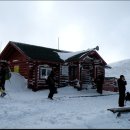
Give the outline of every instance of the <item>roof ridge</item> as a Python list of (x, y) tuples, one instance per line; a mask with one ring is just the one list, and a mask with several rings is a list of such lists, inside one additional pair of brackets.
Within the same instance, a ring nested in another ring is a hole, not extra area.
[(57, 51), (60, 52), (68, 52), (70, 51), (56, 49), (54, 48), (46, 47), (38, 45), (30, 44), (21, 42), (9, 41), (9, 43), (16, 44), (14, 45), (18, 44), (30, 46), (43, 48), (48, 49), (50, 49), (57, 52)]

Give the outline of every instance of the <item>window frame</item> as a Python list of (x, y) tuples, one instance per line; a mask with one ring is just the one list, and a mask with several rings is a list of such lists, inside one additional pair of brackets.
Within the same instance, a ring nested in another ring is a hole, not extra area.
[[(42, 65), (40, 65), (39, 68), (39, 78), (40, 80), (47, 79), (47, 78), (52, 70), (52, 68), (48, 66)], [(43, 74), (42, 75), (42, 73), (43, 73)]]

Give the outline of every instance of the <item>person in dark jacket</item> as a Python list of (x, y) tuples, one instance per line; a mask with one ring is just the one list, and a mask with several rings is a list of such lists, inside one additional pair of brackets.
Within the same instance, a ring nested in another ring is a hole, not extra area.
[(5, 90), (5, 80), (6, 68), (5, 70), (6, 64), (4, 62), (0, 62), (0, 87), (1, 95), (2, 97), (6, 95)]
[(51, 71), (51, 72), (47, 79), (47, 83), (50, 91), (48, 97), (48, 98), (53, 100), (53, 95), (58, 92), (57, 91), (57, 90), (55, 86), (55, 81), (56, 83), (54, 71)]
[(124, 75), (120, 75), (120, 79), (119, 77), (118, 82), (119, 94), (119, 98), (118, 103), (120, 107), (124, 107), (125, 94), (127, 82), (125, 79), (125, 76)]
[(103, 75), (99, 75), (96, 79), (95, 81), (97, 89), (97, 92), (101, 94), (102, 94), (103, 85), (104, 81), (104, 76)]

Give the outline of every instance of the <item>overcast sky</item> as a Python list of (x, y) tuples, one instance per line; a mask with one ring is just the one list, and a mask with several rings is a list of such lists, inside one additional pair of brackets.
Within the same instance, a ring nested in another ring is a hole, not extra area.
[(110, 63), (125, 59), (130, 59), (130, 1), (0, 1), (0, 51), (2, 51), (9, 41), (23, 42), (25, 43), (47, 47), (56, 48), (58, 49), (58, 36), (59, 38), (59, 49), (71, 51), (77, 51), (86, 50), (89, 48), (93, 48), (99, 45), (99, 50), (98, 52), (104, 60), (108, 63)]

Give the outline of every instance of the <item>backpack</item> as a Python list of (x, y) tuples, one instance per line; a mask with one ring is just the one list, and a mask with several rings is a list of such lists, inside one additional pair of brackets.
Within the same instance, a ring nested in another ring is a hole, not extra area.
[(9, 80), (11, 77), (11, 71), (9, 67), (8, 66), (5, 70), (5, 80)]
[(130, 92), (127, 92), (125, 98), (126, 102), (128, 99), (130, 102)]

